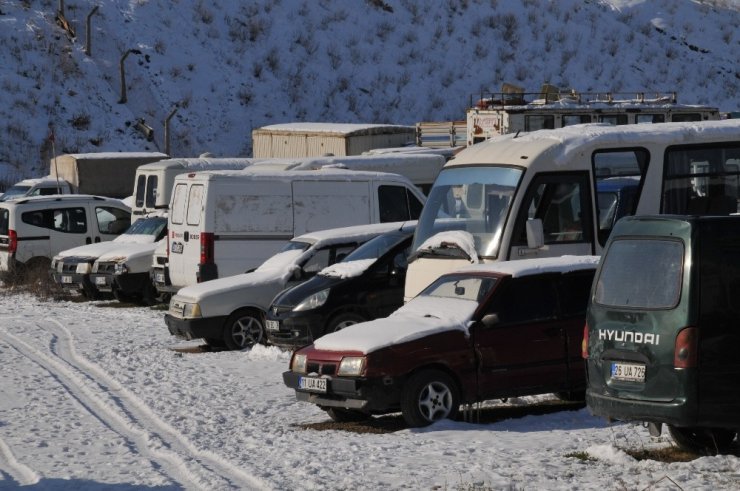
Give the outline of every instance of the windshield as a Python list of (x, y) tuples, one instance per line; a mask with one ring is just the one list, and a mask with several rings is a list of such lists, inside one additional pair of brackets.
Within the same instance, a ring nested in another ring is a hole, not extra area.
[(130, 235), (149, 235), (157, 237), (158, 240), (160, 236), (164, 237), (164, 231), (167, 225), (167, 218), (163, 217), (151, 217), (140, 219), (133, 223), (124, 233)]
[(18, 185), (12, 187), (5, 191), (5, 193), (0, 196), (0, 200), (4, 201), (15, 197), (22, 196), (30, 189), (30, 186), (22, 186)]
[(477, 165), (468, 167), (455, 167), (443, 169), (434, 184), (422, 212), (414, 239), (413, 250), (417, 249), (429, 238), (440, 231), (455, 230), (465, 231), (473, 235), (476, 251), (479, 257), (497, 257), (502, 231), (517, 187), (523, 173), (522, 169), (510, 167)]
[(455, 274), (442, 276), (421, 292), (421, 296), (462, 299), (465, 300), (471, 300), (480, 303), (496, 283), (497, 278), (491, 277), (472, 276), (466, 275)]
[(372, 259), (377, 259), (412, 234), (406, 233), (396, 231), (384, 234), (376, 237), (363, 244), (356, 249), (342, 260), (342, 262)]
[(279, 252), (284, 252), (294, 250), (306, 251), (313, 244), (296, 240), (292, 240), (287, 242), (284, 247)]

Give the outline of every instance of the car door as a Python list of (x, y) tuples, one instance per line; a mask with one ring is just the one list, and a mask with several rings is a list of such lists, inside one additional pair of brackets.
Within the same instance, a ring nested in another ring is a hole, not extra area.
[(478, 392), (483, 399), (542, 392), (542, 388), (556, 389), (562, 386), (567, 374), (567, 358), (565, 350), (564, 322), (557, 319), (557, 298), (555, 292), (557, 274), (543, 274), (515, 278), (505, 277), (482, 308), (482, 314), (497, 314), (499, 321), (493, 325), (486, 326), (480, 321), (471, 328), (474, 349), (478, 359)]
[(575, 390), (579, 390), (585, 386), (585, 368), (581, 353), (582, 351), (583, 331), (588, 303), (595, 269), (563, 274), (559, 280), (557, 291), (567, 355), (567, 385)]
[(372, 317), (386, 317), (403, 305), (403, 295), (408, 262), (407, 258), (410, 252), (411, 236), (394, 247), (384, 255), (364, 273), (363, 286), (365, 308), (371, 313)]
[(313, 254), (306, 259), (301, 266), (301, 273), (299, 277), (292, 276), (289, 280), (285, 288), (289, 288), (310, 279), (323, 269), (341, 260), (359, 246), (358, 242), (349, 242), (347, 243), (326, 245), (315, 249)]

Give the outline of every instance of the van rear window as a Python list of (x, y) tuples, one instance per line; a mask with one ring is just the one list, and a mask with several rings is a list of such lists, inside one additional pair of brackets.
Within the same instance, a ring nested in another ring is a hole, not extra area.
[(680, 296), (683, 273), (684, 251), (683, 243), (676, 240), (650, 239), (620, 239), (614, 241), (606, 252), (595, 290), (594, 302), (606, 306), (629, 308), (660, 309), (669, 309), (677, 306)]
[(9, 228), (9, 210), (5, 208), (0, 208), (0, 235), (7, 236)]

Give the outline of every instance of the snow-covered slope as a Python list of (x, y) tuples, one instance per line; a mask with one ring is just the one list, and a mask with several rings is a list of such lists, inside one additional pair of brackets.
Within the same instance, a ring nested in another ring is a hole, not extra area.
[[(51, 0), (7, 0), (0, 3), (0, 105), (0, 181), (46, 174), (50, 154), (68, 152), (164, 150), (164, 120), (177, 108), (170, 122), (172, 156), (191, 157), (207, 151), (216, 156), (251, 156), (251, 129), (265, 125), (294, 121), (413, 124), (418, 121), (462, 119), (471, 95), (482, 90), (495, 91), (506, 81), (537, 91), (543, 81), (584, 91), (678, 91), (679, 102), (715, 105), (723, 111), (738, 111), (740, 40), (740, 0), (518, 0), (459, 0), (423, 2), (416, 0), (254, 0), (247, 2), (184, 0), (161, 2), (146, 0), (80, 0), (74, 3)], [(77, 35), (73, 39), (54, 22), (58, 7), (64, 3), (64, 15)], [(124, 61), (127, 102), (121, 101), (120, 59), (128, 52)], [(90, 56), (85, 55), (87, 18), (96, 4), (98, 9), (91, 17)], [(140, 118), (154, 130), (151, 142), (135, 127)], [(55, 131), (54, 147), (48, 140), (51, 124)]]

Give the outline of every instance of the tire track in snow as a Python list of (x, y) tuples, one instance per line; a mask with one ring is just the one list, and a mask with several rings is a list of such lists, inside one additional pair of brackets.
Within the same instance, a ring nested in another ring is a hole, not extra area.
[(55, 327), (48, 327), (36, 324), (38, 328), (49, 332), (52, 336), (48, 352), (43, 352), (12, 334), (0, 331), (0, 337), (29, 359), (50, 373), (62, 386), (84, 409), (110, 429), (131, 443), (131, 447), (139, 452), (172, 479), (185, 487), (201, 489), (268, 489), (268, 484), (227, 461), (223, 456), (196, 447), (190, 440), (164, 421), (141, 400), (100, 367), (77, 353), (71, 333), (64, 325), (55, 319), (47, 318)]
[(20, 486), (32, 485), (37, 484), (40, 480), (40, 476), (34, 471), (22, 463), (18, 461), (9, 446), (0, 438), (0, 462), (5, 462), (7, 472), (16, 482)]

